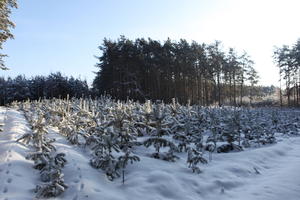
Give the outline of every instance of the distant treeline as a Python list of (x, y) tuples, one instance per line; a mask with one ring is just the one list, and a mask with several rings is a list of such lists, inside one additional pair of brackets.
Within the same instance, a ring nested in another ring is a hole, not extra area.
[(114, 98), (123, 100), (130, 99), (144, 101), (145, 99), (158, 100), (162, 100), (165, 102), (170, 102), (172, 98), (176, 98), (180, 103), (185, 103), (189, 100), (193, 103), (204, 105), (218, 104), (221, 105), (228, 101), (232, 105), (238, 105), (242, 104), (243, 97), (248, 96), (250, 99), (257, 94), (253, 87), (257, 84), (258, 78), (257, 73), (253, 67), (254, 62), (249, 57), (245, 51), (239, 56), (232, 47), (226, 52), (223, 51), (218, 41), (212, 44), (200, 44), (196, 42), (189, 43), (183, 39), (178, 42), (169, 39), (163, 42), (150, 39), (142, 39), (131, 40), (122, 36), (116, 41), (105, 39), (100, 49), (103, 53), (99, 58), (99, 62), (97, 66), (99, 70), (93, 83), (94, 92), (98, 95), (109, 94)]
[[(95, 89), (89, 88), (87, 82), (78, 78), (64, 76), (59, 72), (53, 73), (47, 76), (35, 76), (30, 78), (20, 75), (15, 78), (6, 78), (0, 77), (0, 105), (4, 105), (12, 102), (13, 101), (22, 101), (30, 99), (33, 100), (37, 100), (41, 98), (45, 98), (49, 99), (56, 98), (66, 98), (68, 94), (70, 98), (74, 97), (77, 98), (84, 97), (88, 97), (97, 98), (98, 94), (95, 93)], [(255, 92), (256, 97), (263, 97), (271, 95), (275, 93), (276, 88), (273, 86), (255, 86), (251, 89)], [(249, 86), (245, 86), (245, 91), (250, 91)]]
[(57, 72), (58, 73), (53, 73), (47, 76), (35, 76), (28, 79), (24, 76), (20, 75), (13, 79), (0, 77), (0, 104), (3, 105), (11, 102), (15, 100), (20, 101), (29, 99), (33, 100), (37, 100), (40, 98), (65, 98), (68, 94), (72, 97), (88, 96), (90, 93), (87, 82), (83, 80), (76, 78), (63, 76), (61, 73)]

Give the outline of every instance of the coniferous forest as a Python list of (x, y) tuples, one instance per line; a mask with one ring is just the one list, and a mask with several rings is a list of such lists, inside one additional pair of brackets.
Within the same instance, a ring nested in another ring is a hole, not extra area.
[(254, 91), (252, 90), (258, 81), (258, 75), (256, 71), (253, 67), (254, 63), (246, 52), (239, 54), (231, 47), (228, 52), (223, 51), (221, 42), (217, 41), (212, 44), (198, 43), (194, 41), (190, 43), (183, 39), (177, 42), (170, 39), (162, 42), (156, 40), (139, 38), (133, 41), (122, 36), (116, 41), (104, 39), (103, 45), (99, 47), (102, 52), (97, 65), (99, 70), (93, 83), (93, 87), (97, 95), (109, 94), (114, 98), (123, 100), (130, 99), (143, 101), (147, 99), (156, 100), (162, 100), (166, 102), (170, 102), (172, 98), (176, 98), (178, 102), (184, 103), (190, 100), (193, 104), (208, 105), (214, 104), (221, 105), (228, 102), (232, 105), (241, 105), (243, 96), (247, 96), (251, 99)]
[(299, 39), (291, 47), (287, 45), (283, 45), (281, 48), (277, 48), (274, 52), (274, 58), (276, 62), (279, 69), (280, 80), (280, 86), (284, 89), (283, 93), (281, 89), (280, 98), (281, 106), (283, 103), (283, 98), (286, 97), (288, 106), (299, 106), (300, 104), (300, 39)]
[(47, 76), (34, 76), (30, 78), (20, 75), (14, 78), (10, 78), (5, 79), (0, 77), (0, 105), (5, 105), (10, 103), (14, 101), (37, 100), (47, 98), (47, 99), (58, 98), (66, 98), (67, 96), (80, 98), (81, 97), (86, 97), (90, 95), (89, 87), (86, 81), (78, 78), (64, 76), (59, 72), (53, 73)]

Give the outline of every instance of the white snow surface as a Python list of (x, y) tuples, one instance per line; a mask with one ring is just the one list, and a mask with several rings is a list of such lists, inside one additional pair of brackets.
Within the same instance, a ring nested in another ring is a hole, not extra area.
[[(169, 162), (155, 159), (148, 157), (149, 150), (140, 146), (135, 153), (140, 157), (141, 161), (128, 166), (126, 170), (126, 178), (124, 186), (120, 177), (112, 182), (107, 179), (102, 171), (92, 168), (89, 163), (91, 155), (88, 150), (82, 147), (72, 145), (62, 136), (57, 133), (58, 129), (53, 128), (49, 130), (49, 137), (56, 138), (55, 146), (58, 152), (65, 152), (68, 163), (63, 169), (65, 176), (65, 182), (69, 187), (61, 196), (52, 199), (80, 200), (85, 199), (96, 200), (100, 199), (107, 200), (142, 200), (215, 200), (219, 199), (226, 200), (300, 200), (300, 137), (282, 137), (277, 144), (254, 149), (247, 149), (243, 152), (233, 153), (214, 154), (212, 162), (206, 165), (201, 165), (202, 174), (195, 174), (186, 166), (186, 153), (178, 154), (180, 158), (177, 162)], [(15, 140), (30, 130), (26, 121), (21, 113), (16, 110), (0, 107), (0, 124), (4, 122), (4, 131), (0, 133), (0, 200), (29, 200), (36, 199), (34, 191), (36, 185), (41, 183), (39, 176), (39, 171), (32, 168), (34, 162), (24, 159), (31, 149)]]

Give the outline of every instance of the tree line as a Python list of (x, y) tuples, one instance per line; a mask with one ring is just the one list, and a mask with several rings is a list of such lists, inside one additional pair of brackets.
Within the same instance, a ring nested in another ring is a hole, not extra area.
[[(284, 104), (283, 100), (285, 96), (286, 97), (288, 106), (300, 106), (300, 39), (298, 39), (292, 46), (284, 45), (281, 47), (277, 47), (274, 51), (274, 59), (279, 69), (280, 80), (280, 100), (282, 106)], [(282, 86), (285, 89), (281, 90)]]
[(254, 87), (258, 81), (258, 75), (256, 71), (253, 67), (254, 63), (246, 52), (239, 55), (232, 47), (226, 53), (221, 47), (221, 42), (217, 41), (212, 44), (198, 43), (194, 41), (190, 43), (183, 39), (177, 42), (169, 39), (163, 42), (151, 39), (139, 38), (135, 40), (131, 40), (123, 36), (114, 41), (109, 39), (104, 39), (103, 43), (99, 48), (102, 52), (97, 65), (99, 69), (93, 82), (93, 88), (96, 95), (110, 94), (113, 98), (124, 100), (131, 99), (142, 101), (147, 99), (156, 100), (162, 100), (169, 103), (175, 97), (178, 102), (185, 103), (188, 101), (202, 105), (223, 104), (239, 105), (243, 104), (243, 97), (250, 97), (250, 102), (255, 93)]
[(9, 77), (6, 79), (0, 76), (0, 105), (4, 105), (13, 101), (23, 101), (29, 99), (33, 100), (37, 100), (41, 98), (66, 98), (68, 94), (71, 97), (79, 97), (86, 96), (90, 95), (90, 91), (87, 82), (78, 78), (64, 76), (59, 72), (53, 73), (47, 76), (35, 76), (29, 79), (24, 76), (20, 75), (13, 79)]
[[(48, 76), (34, 76), (30, 78), (26, 78), (24, 75), (20, 75), (14, 78), (8, 77), (9, 78), (0, 77), (0, 105), (10, 104), (13, 101), (20, 101), (45, 99), (59, 98), (64, 99), (68, 96), (71, 98), (74, 97), (76, 98), (85, 97), (97, 98), (99, 95), (95, 93), (95, 89), (88, 86), (86, 80), (82, 80), (78, 78), (64, 76), (59, 72), (49, 74)], [(263, 97), (268, 96), (274, 94), (276, 88), (273, 86), (256, 86), (251, 89), (255, 92), (256, 97)], [(250, 86), (245, 86), (245, 90), (248, 91)]]

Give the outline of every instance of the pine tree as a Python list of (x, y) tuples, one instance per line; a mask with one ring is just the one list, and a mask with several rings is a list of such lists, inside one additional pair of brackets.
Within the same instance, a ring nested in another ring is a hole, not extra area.
[[(15, 24), (9, 19), (11, 12), (11, 11), (13, 8), (17, 8), (17, 5), (16, 0), (1, 0), (0, 3), (0, 13), (1, 17), (0, 26), (0, 49), (4, 48), (3, 47), (3, 44), (6, 40), (11, 39), (13, 38), (13, 34), (11, 32), (11, 28), (15, 28)], [(6, 55), (2, 54), (0, 54), (0, 69), (5, 70), (9, 69), (6, 67), (5, 67), (3, 59)]]

